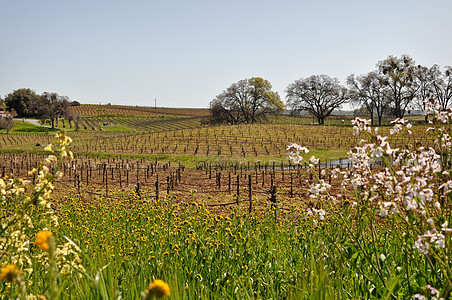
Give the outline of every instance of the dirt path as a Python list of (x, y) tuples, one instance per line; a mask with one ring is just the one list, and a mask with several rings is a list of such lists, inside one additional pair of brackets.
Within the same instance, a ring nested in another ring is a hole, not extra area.
[(23, 121), (21, 122), (28, 122), (32, 124), (37, 126), (46, 127), (50, 128), (52, 126), (44, 125), (38, 122), (38, 120), (34, 119), (24, 119), (20, 118), (18, 119), (13, 119), (18, 122), (19, 122)]

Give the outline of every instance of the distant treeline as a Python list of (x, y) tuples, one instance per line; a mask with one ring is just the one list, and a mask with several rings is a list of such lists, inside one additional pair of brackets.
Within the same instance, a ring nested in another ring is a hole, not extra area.
[(212, 100), (211, 105), (212, 122), (236, 124), (243, 123), (253, 123), (271, 113), (280, 112), (285, 108), (293, 114), (310, 114), (315, 116), (320, 124), (324, 124), (325, 119), (330, 116), (333, 111), (348, 103), (358, 107), (357, 112), (363, 112), (369, 116), (373, 124), (375, 118), (380, 126), (383, 115), (401, 119), (407, 112), (415, 110), (426, 110), (425, 101), (432, 99), (436, 100), (441, 109), (446, 109), (450, 104), (452, 96), (452, 67), (446, 66), (443, 70), (436, 64), (430, 67), (415, 64), (415, 60), (406, 54), (399, 57), (390, 56), (376, 64), (376, 69), (366, 74), (348, 76), (346, 85), (342, 85), (337, 78), (332, 78), (327, 75), (314, 75), (296, 80), (286, 87), (286, 102), (284, 107), (277, 92), (272, 92), (270, 81), (257, 77), (241, 80), (233, 84)]
[(80, 103), (76, 101), (70, 101), (68, 97), (59, 95), (56, 93), (45, 92), (40, 95), (36, 94), (33, 90), (27, 88), (23, 88), (14, 91), (6, 96), (4, 100), (7, 109), (13, 116), (38, 118), (43, 119), (50, 119), (53, 128), (54, 126), (54, 122), (60, 118), (64, 118), (71, 120), (75, 118), (72, 114), (71, 107), (80, 105)]

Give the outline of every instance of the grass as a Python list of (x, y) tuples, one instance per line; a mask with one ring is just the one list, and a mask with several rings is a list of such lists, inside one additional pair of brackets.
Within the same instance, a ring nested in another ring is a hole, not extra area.
[[(229, 208), (219, 214), (202, 204), (164, 196), (158, 202), (151, 198), (140, 199), (137, 195), (117, 191), (109, 197), (99, 196), (90, 200), (72, 193), (61, 199), (55, 207), (58, 211), (59, 225), (54, 231), (58, 243), (63, 244), (65, 236), (79, 245), (86, 270), (80, 273), (75, 269), (64, 279), (60, 299), (94, 299), (104, 292), (104, 298), (111, 298), (119, 294), (125, 299), (138, 299), (149, 283), (156, 277), (165, 281), (170, 285), (172, 299), (349, 299), (382, 298), (388, 291), (381, 287), (371, 288), (378, 280), (371, 270), (371, 266), (351, 244), (343, 244), (345, 229), (330, 218), (319, 222), (295, 206), (288, 211), (272, 209), (271, 205), (266, 205), (264, 210), (247, 213), (236, 208)], [(378, 234), (373, 238), (369, 232), (362, 232), (362, 244), (368, 244), (375, 238), (396, 266), (403, 264), (404, 256), (398, 252), (400, 241), (389, 238), (390, 230), (403, 230), (402, 227), (383, 223), (378, 225)], [(39, 295), (45, 288), (46, 268), (35, 267), (37, 279), (27, 288)], [(394, 295), (404, 298), (410, 287), (396, 283)], [(358, 264), (368, 277), (356, 276), (352, 264)], [(0, 295), (9, 291), (6, 285), (0, 284)], [(41, 252), (33, 243), (30, 250), (37, 255)], [(32, 240), (35, 230), (29, 230), (29, 235)], [(5, 215), (7, 207), (2, 207), (0, 213)]]
[(101, 131), (110, 132), (133, 132), (130, 128), (122, 125), (110, 124), (109, 125), (101, 127)]
[(15, 121), (15, 123), (13, 127), (10, 132), (10, 134), (15, 133), (46, 133), (57, 132), (60, 130), (58, 129), (54, 129), (46, 127), (38, 126), (27, 122)]
[[(200, 163), (206, 162), (214, 164), (215, 163), (258, 163), (256, 162), (265, 163), (286, 161), (286, 155), (258, 158), (253, 157), (245, 158), (235, 158), (224, 156), (200, 156), (182, 155), (160, 154), (122, 154), (104, 153), (79, 151), (75, 154), (80, 157), (93, 158), (115, 158), (141, 160), (142, 159), (150, 161), (166, 161), (174, 163), (181, 163), (190, 168), (195, 167)], [(308, 159), (312, 154), (322, 161), (320, 162), (342, 159), (347, 157), (347, 151), (339, 149), (312, 149), (307, 155)]]
[[(70, 195), (58, 206), (60, 222), (56, 235), (59, 243), (63, 243), (62, 235), (67, 236), (81, 247), (88, 277), (103, 277), (104, 289), (111, 299), (117, 292), (125, 299), (137, 299), (153, 278), (159, 278), (169, 283), (173, 299), (221, 298), (226, 299), (277, 298), (299, 299), (304, 295), (313, 295), (328, 286), (326, 278), (316, 278), (317, 270), (326, 268), (313, 257), (319, 246), (314, 240), (307, 240), (305, 234), (298, 233), (301, 229), (312, 234), (313, 224), (310, 220), (298, 228), (284, 221), (278, 224), (273, 223), (273, 212), (259, 213), (248, 216), (232, 209), (225, 217), (217, 215), (202, 205), (192, 204), (171, 205), (172, 199), (168, 198), (155, 202), (149, 199), (141, 200), (135, 197), (114, 201), (110, 198), (99, 198), (94, 202), (87, 203), (75, 195)], [(75, 271), (71, 280), (66, 282), (60, 298), (66, 299), (72, 297), (80, 299), (92, 298), (93, 288), (87, 278), (78, 278)], [(306, 290), (302, 288), (311, 284), (303, 278), (310, 273), (318, 285)], [(42, 282), (38, 280), (28, 288), (39, 293)], [(38, 269), (39, 277), (45, 278), (45, 269)], [(6, 286), (1, 285), (0, 293), (6, 292)], [(33, 253), (40, 251), (32, 246)], [(113, 197), (125, 196), (117, 194)]]

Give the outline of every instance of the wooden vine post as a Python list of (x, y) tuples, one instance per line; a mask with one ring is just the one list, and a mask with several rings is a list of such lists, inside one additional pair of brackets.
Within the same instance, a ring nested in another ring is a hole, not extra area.
[(159, 199), (159, 175), (157, 174), (156, 176), (155, 189), (156, 196), (154, 197), (156, 197), (156, 201), (160, 200)]
[(271, 186), (269, 191), (270, 193), (269, 199), (271, 203), (271, 209), (275, 210), (274, 211), (275, 217), (275, 224), (277, 220), (277, 202), (276, 191), (277, 189), (275, 185)]

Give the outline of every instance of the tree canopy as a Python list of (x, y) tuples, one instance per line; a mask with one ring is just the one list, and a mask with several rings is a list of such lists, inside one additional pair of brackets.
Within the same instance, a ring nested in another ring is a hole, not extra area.
[(39, 107), (39, 102), (40, 98), (38, 94), (37, 94), (32, 90), (27, 88), (23, 88), (14, 91), (6, 96), (5, 103), (7, 107), (10, 112), (13, 108), (19, 117), (35, 117), (39, 115), (38, 111)]
[(244, 79), (233, 84), (211, 101), (211, 112), (213, 122), (226, 122), (231, 124), (250, 123), (255, 123), (263, 119), (270, 113), (280, 112), (284, 109), (284, 105), (277, 92), (271, 90), (272, 86), (269, 81), (259, 77), (253, 77), (249, 79)]

